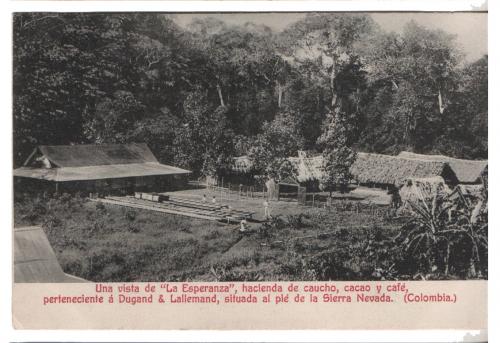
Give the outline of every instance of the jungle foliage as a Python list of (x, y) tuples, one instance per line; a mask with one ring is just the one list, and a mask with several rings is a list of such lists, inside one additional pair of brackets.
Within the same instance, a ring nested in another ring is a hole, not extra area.
[[(16, 13), (14, 17), (14, 59), (13, 63), (14, 109), (14, 162), (17, 167), (38, 144), (62, 144), (147, 142), (161, 161), (189, 168), (197, 175), (220, 173), (232, 156), (262, 151), (263, 169), (277, 170), (265, 161), (280, 161), (284, 154), (293, 154), (298, 149), (322, 151), (322, 140), (331, 128), (329, 114), (341, 115), (344, 129), (342, 143), (350, 149), (394, 154), (403, 149), (424, 153), (439, 153), (462, 158), (487, 158), (487, 55), (472, 63), (466, 62), (452, 35), (409, 22), (401, 33), (386, 33), (367, 14), (310, 14), (280, 32), (274, 32), (266, 26), (247, 23), (236, 26), (211, 18), (195, 20), (185, 28), (177, 26), (174, 15), (147, 13)], [(332, 165), (346, 163), (335, 156), (350, 156), (350, 152), (330, 141), (339, 153), (328, 151)]]

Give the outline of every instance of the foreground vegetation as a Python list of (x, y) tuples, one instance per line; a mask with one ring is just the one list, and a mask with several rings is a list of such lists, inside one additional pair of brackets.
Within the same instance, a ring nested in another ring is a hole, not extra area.
[[(63, 195), (56, 197), (26, 197), (15, 202), (15, 226), (38, 224), (42, 225), (65, 272), (93, 281), (190, 281), (316, 280), (436, 279), (471, 278), (487, 278), (487, 246), (479, 249), (472, 274), (469, 244), (459, 235), (449, 251), (440, 239), (436, 246), (421, 239), (417, 245), (423, 217), (396, 217), (389, 211), (383, 216), (363, 210), (355, 214), (348, 211), (329, 212), (322, 209), (297, 207), (292, 214), (277, 216), (265, 224), (252, 224), (248, 232), (242, 233), (234, 226), (213, 222), (104, 205), (76, 196)], [(444, 230), (450, 228), (437, 216), (436, 223)], [(448, 253), (446, 261), (442, 259), (443, 246)], [(432, 238), (429, 230), (426, 237)]]

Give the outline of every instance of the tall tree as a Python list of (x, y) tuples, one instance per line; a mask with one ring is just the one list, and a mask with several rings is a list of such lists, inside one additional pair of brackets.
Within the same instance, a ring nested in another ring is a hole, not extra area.
[(272, 122), (265, 122), (263, 125), (263, 133), (258, 135), (254, 141), (248, 153), (249, 157), (253, 162), (254, 168), (258, 174), (264, 175), (268, 178), (278, 182), (289, 177), (294, 177), (297, 171), (287, 158), (291, 156), (297, 155), (297, 151), (303, 149), (303, 140), (298, 129), (294, 116), (287, 112), (280, 112)]
[(352, 148), (348, 145), (348, 130), (345, 116), (339, 111), (329, 113), (325, 122), (323, 133), (318, 140), (318, 144), (322, 147), (323, 166), (323, 178), (320, 182), (320, 186), (325, 190), (330, 192), (330, 197), (335, 189), (343, 193), (347, 191), (347, 187), (351, 180), (350, 169), (356, 158), (356, 154)]
[(462, 57), (456, 46), (455, 37), (440, 30), (427, 29), (413, 22), (409, 22), (401, 34), (389, 33), (379, 33), (373, 37), (364, 59), (367, 66), (370, 89), (368, 93), (369, 100), (365, 101), (366, 112), (369, 116), (366, 121), (365, 137), (372, 139), (376, 136), (383, 152), (395, 153), (403, 149), (416, 150), (423, 152), (432, 150), (435, 138), (440, 135), (443, 125), (443, 118), (451, 103), (451, 95), (455, 91), (457, 67)]
[(207, 99), (207, 92), (203, 90), (199, 90), (189, 94), (185, 100), (184, 109), (184, 122), (180, 127), (177, 133), (174, 141), (175, 157), (175, 162), (180, 165), (189, 168), (193, 170), (195, 176), (223, 174), (231, 165), (234, 154), (234, 134), (228, 124), (227, 116), (227, 109), (222, 106), (213, 106)]

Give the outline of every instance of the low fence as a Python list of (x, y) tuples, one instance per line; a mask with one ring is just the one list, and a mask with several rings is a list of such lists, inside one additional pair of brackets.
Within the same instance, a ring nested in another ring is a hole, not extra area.
[(220, 193), (222, 198), (227, 199), (238, 199), (243, 197), (250, 198), (267, 198), (267, 193), (264, 186), (259, 187), (255, 186), (238, 185), (229, 183), (224, 185), (206, 185), (207, 189), (211, 190), (215, 192)]
[[(298, 192), (279, 192), (279, 201), (298, 201), (300, 205), (303, 206), (328, 209), (334, 212), (350, 212), (354, 214), (361, 213), (366, 213), (374, 215), (386, 215), (389, 208), (387, 205), (382, 205), (370, 202), (363, 202), (361, 198), (357, 198), (352, 196), (346, 195), (341, 198), (337, 197), (330, 198), (327, 194), (321, 193), (305, 193)], [(238, 200), (244, 198), (269, 198), (265, 186), (250, 186), (238, 184), (225, 183), (211, 184), (203, 183), (199, 182), (199, 185), (219, 194), (217, 197), (223, 200)], [(300, 201), (297, 200), (302, 196)]]
[(333, 212), (350, 212), (354, 214), (365, 213), (381, 216), (382, 215), (386, 215), (390, 207), (386, 205), (382, 205), (370, 202), (362, 202), (362, 200), (335, 199), (332, 201), (324, 201), (320, 196), (317, 200), (316, 197), (309, 197), (310, 194), (308, 194), (308, 199), (305, 204), (305, 206), (319, 208), (328, 209)]

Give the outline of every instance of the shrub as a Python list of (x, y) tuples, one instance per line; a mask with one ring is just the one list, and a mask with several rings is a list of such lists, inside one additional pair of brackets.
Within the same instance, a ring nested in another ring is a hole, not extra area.
[(133, 210), (127, 210), (125, 213), (125, 218), (129, 221), (134, 221), (136, 219), (136, 215), (137, 215), (135, 211)]
[(345, 262), (349, 260), (350, 256), (344, 251), (325, 251), (313, 256), (307, 261), (306, 268), (311, 271), (315, 280), (325, 281), (326, 280), (355, 280), (356, 278), (355, 273), (347, 267)]
[(44, 200), (39, 197), (37, 197), (32, 200), (28, 200), (25, 204), (22, 209), (23, 215), (21, 216), (22, 220), (27, 221), (31, 224), (33, 224), (43, 216), (47, 211), (46, 205)]
[(300, 214), (296, 214), (288, 215), (287, 218), (287, 222), (290, 227), (295, 230), (299, 230), (307, 225), (304, 223), (304, 219), (306, 216), (302, 213), (298, 213)]
[(219, 231), (220, 230), (212, 229), (203, 234), (202, 238), (205, 240), (210, 240), (215, 239), (221, 236), (223, 234)]
[(101, 202), (97, 202), (95, 206), (97, 211), (104, 212), (106, 212), (106, 208), (104, 204)]
[[(401, 234), (398, 238), (408, 259), (412, 261), (418, 268), (415, 272), (425, 278), (443, 273), (446, 277), (450, 272), (471, 277), (484, 277), (487, 273), (488, 229), (487, 216), (480, 216), (481, 207), (486, 199), (476, 199), (476, 205), (467, 201), (458, 187), (451, 193), (445, 194), (436, 192), (427, 196), (420, 194), (417, 201), (409, 202), (409, 209), (412, 217), (402, 228)], [(454, 212), (450, 216), (450, 211)]]

